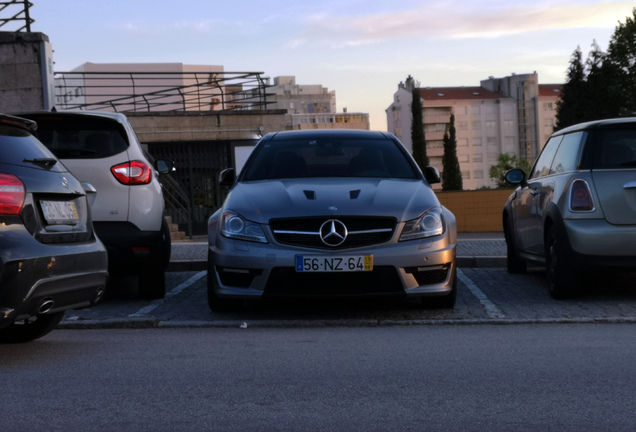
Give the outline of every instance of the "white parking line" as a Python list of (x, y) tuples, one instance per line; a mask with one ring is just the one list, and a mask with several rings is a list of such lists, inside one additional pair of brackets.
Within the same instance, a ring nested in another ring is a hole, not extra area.
[[(167, 298), (180, 294), (181, 292), (195, 283), (204, 276), (206, 275), (207, 271), (201, 271), (194, 275), (184, 282), (174, 288), (170, 291), (165, 294)], [(128, 316), (130, 317), (144, 317), (148, 315), (163, 303), (165, 299), (158, 299), (153, 301), (148, 305), (142, 308), (135, 313)]]
[(480, 302), (484, 308), (487, 314), (491, 318), (502, 318), (506, 315), (493, 303), (490, 300), (473, 282), (472, 280), (463, 273), (461, 269), (457, 269), (457, 276), (471, 292)]

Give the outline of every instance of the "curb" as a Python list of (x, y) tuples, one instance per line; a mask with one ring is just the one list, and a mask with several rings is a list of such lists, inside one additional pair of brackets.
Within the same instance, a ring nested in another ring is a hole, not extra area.
[(491, 318), (477, 319), (458, 319), (390, 321), (364, 320), (348, 320), (342, 321), (334, 320), (298, 321), (300, 320), (284, 321), (275, 320), (267, 321), (222, 320), (216, 321), (161, 321), (157, 319), (118, 319), (99, 321), (63, 321), (55, 328), (68, 330), (87, 329), (132, 329), (207, 328), (319, 328), (323, 327), (327, 328), (378, 327), (460, 325), (513, 325), (564, 324), (636, 324), (636, 317), (617, 317), (613, 318), (556, 318), (534, 319), (495, 319)]

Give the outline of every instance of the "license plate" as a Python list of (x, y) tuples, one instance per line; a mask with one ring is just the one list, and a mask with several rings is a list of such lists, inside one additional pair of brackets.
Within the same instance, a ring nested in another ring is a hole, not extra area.
[(60, 224), (77, 223), (79, 219), (78, 213), (74, 202), (60, 201), (52, 201), (40, 200), (40, 204), (45, 218), (48, 224)]
[(296, 256), (296, 272), (342, 272), (369, 271), (373, 271), (373, 255), (333, 256)]

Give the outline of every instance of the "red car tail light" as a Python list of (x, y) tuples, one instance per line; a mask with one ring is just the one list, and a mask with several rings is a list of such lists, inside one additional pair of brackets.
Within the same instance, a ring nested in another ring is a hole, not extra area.
[(582, 180), (575, 180), (571, 186), (570, 195), (570, 211), (590, 211), (594, 210), (594, 204), (589, 187), (586, 181)]
[(25, 188), (23, 182), (17, 177), (10, 174), (0, 173), (0, 214), (5, 215), (19, 215), (23, 205), (25, 196)]
[(132, 185), (149, 184), (152, 178), (151, 173), (151, 168), (145, 163), (141, 161), (131, 161), (111, 167), (111, 172), (119, 182), (125, 185)]

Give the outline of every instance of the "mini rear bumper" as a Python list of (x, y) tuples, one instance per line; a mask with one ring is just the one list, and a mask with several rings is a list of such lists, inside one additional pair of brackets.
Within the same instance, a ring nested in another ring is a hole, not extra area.
[(572, 261), (577, 267), (584, 268), (594, 267), (599, 268), (609, 268), (636, 271), (636, 225), (613, 225), (602, 219), (592, 220), (565, 220), (564, 225), (572, 253), (575, 257)]

